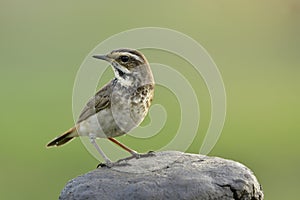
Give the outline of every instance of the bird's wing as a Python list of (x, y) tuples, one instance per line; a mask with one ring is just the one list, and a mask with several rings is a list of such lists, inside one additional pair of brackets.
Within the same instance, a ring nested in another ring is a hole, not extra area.
[(79, 123), (85, 120), (96, 113), (110, 106), (110, 96), (113, 86), (113, 81), (111, 81), (103, 87), (88, 101), (86, 105), (81, 112), (81, 113), (77, 121), (77, 123)]

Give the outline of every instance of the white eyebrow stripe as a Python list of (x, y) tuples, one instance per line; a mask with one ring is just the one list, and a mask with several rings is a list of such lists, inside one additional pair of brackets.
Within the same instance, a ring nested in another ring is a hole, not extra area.
[(128, 53), (128, 56), (134, 57), (134, 58), (142, 63), (144, 62), (143, 59), (136, 55), (131, 53)]

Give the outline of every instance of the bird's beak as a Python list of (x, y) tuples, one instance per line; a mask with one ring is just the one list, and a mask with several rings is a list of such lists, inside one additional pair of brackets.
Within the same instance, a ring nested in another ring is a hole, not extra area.
[(111, 58), (110, 58), (106, 55), (94, 55), (91, 57), (95, 58), (107, 61), (107, 62), (111, 62)]

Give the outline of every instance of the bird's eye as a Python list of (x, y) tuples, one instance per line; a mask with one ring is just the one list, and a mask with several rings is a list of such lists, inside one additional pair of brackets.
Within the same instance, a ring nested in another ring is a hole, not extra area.
[(120, 60), (124, 63), (128, 62), (129, 58), (128, 56), (122, 56), (121, 55)]

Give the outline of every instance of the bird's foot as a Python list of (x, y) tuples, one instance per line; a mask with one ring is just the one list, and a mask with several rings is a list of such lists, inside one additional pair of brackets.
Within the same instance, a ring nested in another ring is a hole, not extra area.
[(99, 163), (96, 168), (100, 168), (109, 167), (106, 163)]
[(99, 163), (97, 166), (97, 168), (110, 168), (118, 166), (126, 166), (130, 165), (126, 162), (121, 163), (121, 161), (125, 160), (123, 159), (119, 160), (115, 162), (113, 162)]
[(142, 154), (136, 153), (136, 152), (133, 154), (131, 155), (137, 159), (146, 157), (150, 157), (155, 156), (155, 152), (153, 151), (149, 151), (149, 152)]
[(111, 162), (101, 163), (97, 165), (97, 168), (111, 168), (115, 166), (125, 166), (129, 165), (126, 161), (130, 160), (135, 158), (136, 159), (148, 157), (155, 156), (155, 152), (154, 151), (150, 151), (144, 154), (142, 154), (135, 152), (131, 152), (132, 155), (128, 157), (120, 159), (119, 160), (115, 162)]
[(136, 159), (148, 157), (155, 156), (155, 152), (153, 151), (149, 151), (148, 153), (142, 154), (135, 152), (131, 152), (132, 155), (128, 157), (118, 160), (116, 163), (119, 163), (123, 161), (127, 161), (132, 159), (134, 158)]

